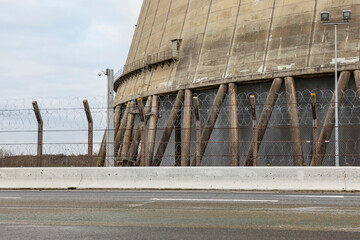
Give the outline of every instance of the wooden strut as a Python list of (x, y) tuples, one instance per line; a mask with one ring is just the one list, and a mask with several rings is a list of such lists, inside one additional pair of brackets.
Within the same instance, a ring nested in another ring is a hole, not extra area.
[(230, 83), (229, 86), (229, 111), (230, 127), (229, 131), (230, 149), (230, 166), (239, 166), (239, 143), (240, 145), (239, 138), (239, 120), (238, 111), (237, 90), (237, 85), (234, 83)]
[[(127, 155), (128, 162), (132, 162), (136, 161), (135, 165), (140, 167), (141, 163), (141, 157), (143, 156), (145, 157), (145, 145), (141, 147), (141, 151), (143, 151), (144, 149), (144, 154), (138, 153), (140, 143), (145, 144), (146, 125), (147, 119), (145, 115), (149, 114), (151, 110), (152, 96), (148, 96), (147, 101), (146, 100), (145, 109), (142, 102), (142, 98), (138, 98), (137, 100), (137, 104), (139, 111), (140, 121), (138, 126), (136, 130), (132, 141)], [(145, 160), (143, 160), (143, 165), (145, 162)]]
[[(256, 150), (258, 151), (267, 128), (270, 119), (273, 111), (273, 108), (277, 100), (278, 96), (283, 80), (282, 78), (277, 78), (275, 79), (274, 79), (271, 87), (264, 107), (258, 123), (257, 126), (257, 139)], [(254, 149), (253, 144), (250, 144), (250, 145), (246, 159), (244, 163), (244, 166), (253, 166), (253, 157)], [(254, 140), (253, 138), (252, 143)]]
[(294, 166), (303, 166), (304, 164), (304, 160), (302, 148), (302, 142), (300, 128), (298, 109), (294, 79), (293, 77), (286, 77), (285, 80), (286, 95), (286, 99), (288, 107), (289, 120), (290, 124), (290, 131), (292, 146), (293, 158)]
[(181, 167), (190, 166), (191, 141), (191, 132), (192, 114), (191, 109), (192, 95), (192, 91), (186, 88), (185, 93), (184, 105), (183, 116), (183, 122), (181, 140), (182, 141), (181, 146)]
[(83, 100), (84, 109), (85, 111), (88, 123), (88, 156), (92, 156), (93, 154), (93, 120), (90, 109), (89, 104), (87, 100)]
[(315, 157), (316, 158), (318, 133), (318, 128), (317, 115), (316, 98), (316, 94), (312, 92), (311, 97), (312, 112), (313, 124), (312, 122), (313, 126), (313, 157)]
[(253, 166), (257, 166), (258, 162), (258, 150), (256, 146), (257, 146), (257, 122), (256, 105), (256, 99), (254, 95), (251, 95), (250, 97), (250, 101), (252, 109), (252, 128), (253, 136), (252, 146), (254, 150), (253, 153)]
[[(211, 110), (209, 114), (206, 122), (202, 131), (200, 142), (201, 142), (201, 146), (200, 163), (202, 159), (209, 141), (216, 122), (221, 109), (222, 104), (225, 98), (226, 93), (228, 88), (226, 84), (221, 84), (218, 91), (216, 96)], [(196, 156), (193, 157), (196, 158)]]
[(124, 133), (124, 136), (122, 145), (121, 152), (118, 152), (117, 158), (118, 156), (122, 162), (123, 166), (126, 165), (128, 165), (128, 161), (126, 161), (126, 156), (128, 152), (130, 146), (132, 135), (134, 123), (134, 117), (135, 101), (131, 101), (130, 104), (129, 112), (127, 122), (126, 129)]
[(201, 117), (200, 112), (198, 99), (197, 97), (193, 97), (194, 113), (195, 113), (196, 123), (196, 146), (195, 157), (191, 163), (191, 166), (201, 166), (201, 157), (200, 159), (201, 153)]
[[(326, 152), (327, 146), (332, 134), (335, 124), (335, 93), (332, 98), (331, 103), (328, 110), (320, 135), (318, 139), (317, 146), (317, 151), (315, 155), (314, 155), (312, 159), (311, 166), (322, 166), (322, 163)], [(349, 71), (343, 71), (340, 75), (340, 77), (338, 83), (338, 103), (339, 105), (342, 101), (343, 96), (346, 89), (348, 85), (350, 79), (350, 75), (351, 75)]]
[(149, 127), (148, 132), (146, 149), (145, 166), (151, 166), (153, 158), (155, 145), (158, 118), (159, 104), (158, 97), (157, 95), (153, 95), (152, 100), (151, 113), (149, 123)]
[(121, 120), (121, 122), (114, 140), (114, 150), (115, 156), (118, 156), (119, 153), (121, 153), (121, 143), (123, 143), (124, 135), (124, 134), (126, 130), (127, 121), (130, 110), (131, 102), (127, 102), (125, 110)]
[(34, 111), (38, 124), (38, 134), (37, 153), (37, 165), (38, 167), (42, 167), (44, 166), (43, 157), (42, 159), (43, 145), (43, 122), (41, 114), (39, 109), (38, 104), (36, 101), (32, 102), (32, 103)]
[(171, 112), (168, 119), (166, 127), (164, 131), (160, 142), (155, 155), (154, 159), (152, 163), (152, 166), (160, 166), (167, 147), (168, 145), (169, 140), (172, 134), (176, 121), (181, 110), (182, 104), (184, 100), (184, 90), (180, 90), (178, 93), (176, 98)]

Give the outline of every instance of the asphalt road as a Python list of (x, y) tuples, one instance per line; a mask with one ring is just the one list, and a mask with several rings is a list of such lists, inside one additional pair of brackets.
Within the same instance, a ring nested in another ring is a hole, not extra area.
[(360, 194), (336, 193), (240, 192), (170, 191), (0, 191), (0, 239), (250, 239), (360, 239)]

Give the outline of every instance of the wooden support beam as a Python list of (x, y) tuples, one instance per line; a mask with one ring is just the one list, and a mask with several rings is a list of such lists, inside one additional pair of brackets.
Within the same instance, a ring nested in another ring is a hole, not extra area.
[(88, 125), (88, 155), (91, 156), (93, 155), (93, 120), (90, 109), (89, 104), (87, 100), (83, 100), (84, 109), (87, 117)]
[(134, 119), (135, 101), (131, 101), (130, 104), (129, 112), (126, 127), (126, 129), (124, 133), (124, 136), (122, 144), (121, 152), (118, 152), (117, 158), (118, 157), (119, 157), (123, 164), (127, 165), (128, 163), (127, 159), (126, 158), (131, 143), (132, 133), (133, 133)]
[(313, 122), (312, 120), (313, 130), (313, 157), (317, 158), (316, 157), (317, 147), (318, 135), (318, 131), (317, 114), (316, 99), (316, 95), (315, 93), (311, 93), (311, 100), (312, 110), (312, 114)]
[(184, 108), (183, 113), (183, 117), (182, 134), (181, 138), (182, 142), (181, 147), (181, 167), (190, 166), (191, 143), (191, 133), (192, 113), (191, 109), (192, 95), (192, 91), (186, 88), (185, 93)]
[(38, 104), (36, 101), (32, 102), (32, 103), (34, 111), (38, 124), (38, 133), (37, 152), (37, 166), (40, 167), (44, 167), (44, 164), (42, 156), (43, 148), (43, 122), (41, 114), (39, 109)]
[(254, 150), (253, 151), (253, 166), (257, 166), (258, 162), (258, 148), (256, 147), (257, 145), (258, 140), (257, 139), (257, 121), (256, 104), (256, 100), (255, 95), (251, 95), (250, 97), (250, 101), (252, 110), (252, 130), (253, 134), (252, 139), (253, 137), (252, 145)]
[(214, 101), (213, 105), (203, 129), (201, 136), (201, 147), (200, 162), (201, 162), (212, 133), (219, 114), (221, 109), (222, 104), (223, 102), (228, 88), (226, 84), (221, 84), (218, 91)]
[(145, 166), (151, 166), (153, 158), (155, 145), (156, 138), (157, 124), (158, 120), (159, 104), (158, 97), (157, 95), (153, 95), (152, 102), (149, 124), (149, 125), (146, 148)]
[[(132, 162), (136, 161), (136, 166), (140, 166), (141, 164), (141, 152), (140, 153), (138, 152), (140, 143), (144, 143), (145, 145), (146, 124), (147, 119), (146, 115), (150, 113), (151, 109), (152, 96), (149, 96), (144, 107), (142, 102), (142, 98), (138, 98), (137, 100), (137, 104), (139, 112), (140, 120), (139, 124), (136, 130), (127, 155), (128, 161)], [(143, 150), (145, 151), (145, 146), (141, 147), (141, 151)], [(144, 159), (143, 164), (146, 163)], [(144, 139), (144, 141), (141, 140)], [(141, 120), (144, 119), (143, 121)]]
[(302, 147), (302, 142), (300, 128), (298, 109), (294, 79), (293, 77), (286, 77), (285, 79), (286, 97), (288, 108), (289, 119), (290, 125), (290, 132), (292, 145), (292, 149), (294, 166), (302, 166), (304, 165), (304, 161)]
[[(257, 146), (256, 150), (258, 150), (260, 146), (264, 136), (270, 119), (273, 111), (273, 108), (277, 100), (278, 96), (283, 80), (282, 78), (278, 78), (274, 79), (271, 87), (261, 115), (259, 121), (257, 125)], [(244, 163), (244, 166), (253, 166), (253, 155), (254, 151), (253, 144), (250, 144), (250, 145), (246, 159)], [(253, 139), (252, 142), (254, 141)]]
[(195, 113), (196, 123), (196, 149), (195, 153), (196, 155), (192, 162), (191, 161), (191, 166), (201, 166), (201, 125), (201, 117), (200, 112), (198, 99), (197, 97), (193, 97), (194, 113)]
[[(332, 98), (331, 103), (328, 110), (318, 141), (317, 146), (317, 151), (315, 157), (314, 155), (311, 163), (311, 166), (321, 166), (325, 155), (328, 143), (330, 140), (335, 124), (335, 93)], [(342, 101), (343, 96), (344, 92), (347, 88), (350, 79), (350, 75), (351, 75), (349, 71), (343, 71), (340, 75), (340, 77), (338, 83), (338, 103), (339, 105)]]
[(230, 166), (239, 166), (239, 120), (238, 111), (237, 90), (237, 85), (234, 83), (230, 83), (229, 86), (229, 115), (230, 127), (229, 131), (230, 151)]
[(153, 161), (151, 166), (160, 166), (167, 147), (168, 145), (169, 140), (172, 134), (175, 124), (183, 103), (184, 99), (184, 90), (180, 90), (178, 93), (176, 98), (171, 112), (168, 119), (166, 127), (164, 131), (160, 142)]
[(124, 134), (126, 130), (127, 119), (129, 114), (131, 102), (127, 102), (126, 105), (126, 107), (123, 115), (122, 116), (121, 122), (119, 128), (115, 137), (114, 146), (115, 155), (116, 157), (118, 153), (121, 152), (121, 143), (123, 142)]

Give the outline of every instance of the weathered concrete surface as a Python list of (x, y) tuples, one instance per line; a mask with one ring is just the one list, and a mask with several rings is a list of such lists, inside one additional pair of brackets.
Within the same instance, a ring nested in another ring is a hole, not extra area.
[(333, 46), (334, 42), (334, 27), (322, 25), (320, 18), (320, 11), (330, 11), (332, 20), (341, 20), (341, 10), (351, 9), (353, 13), (353, 19), (350, 25), (339, 26), (338, 35), (340, 69), (353, 70), (359, 68), (359, 27), (357, 23), (360, 17), (360, 2), (349, 0), (340, 1), (336, 0), (325, 1), (319, 0), (294, 0), (290, 1), (268, 0), (188, 0), (181, 1), (172, 0), (144, 0), (143, 5), (127, 61), (127, 65), (146, 60), (149, 55), (156, 55), (171, 48), (171, 39), (182, 39), (179, 61), (155, 68), (145, 69), (137, 74), (117, 82), (114, 86), (118, 86), (116, 104), (141, 96), (170, 92), (181, 89), (215, 85), (221, 83), (254, 80), (332, 72), (334, 64)]
[(0, 191), (0, 223), (1, 239), (158, 239), (238, 239), (255, 240), (259, 239), (280, 240), (293, 240), (314, 239), (318, 240), (345, 239), (359, 239), (360, 235), (359, 216), (359, 194), (337, 193), (316, 193), (250, 192), (178, 191)]
[(83, 189), (185, 189), (228, 190), (288, 190), (293, 191), (304, 190), (333, 191), (360, 191), (360, 168), (352, 167), (341, 167), (337, 168), (325, 167), (318, 167), (314, 168), (304, 167), (261, 167), (251, 168), (207, 167), (185, 168), (165, 167), (163, 168), (42, 168), (16, 168), (0, 169), (0, 189), (66, 189), (70, 188)]

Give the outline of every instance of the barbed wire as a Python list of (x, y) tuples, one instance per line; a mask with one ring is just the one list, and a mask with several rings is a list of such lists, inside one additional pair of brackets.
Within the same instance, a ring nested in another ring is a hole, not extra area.
[[(94, 155), (90, 157), (89, 165), (93, 164), (99, 152), (106, 124), (106, 97), (91, 97), (86, 98), (74, 97), (75, 98), (57, 99), (40, 98), (32, 99), (0, 100), (0, 159), (12, 156), (35, 156), (37, 149), (37, 123), (32, 105), (32, 101), (38, 102), (44, 125), (44, 147), (43, 153), (51, 160), (51, 155), (78, 156), (86, 156), (88, 148), (87, 142), (88, 124), (83, 105), (83, 100), (88, 99), (94, 123)], [(306, 89), (296, 92), (297, 104), (287, 102), (287, 93), (283, 90), (279, 93), (276, 103), (272, 108), (272, 113), (268, 123), (266, 133), (259, 149), (258, 158), (259, 165), (286, 166), (293, 166), (292, 145), (290, 134), (290, 126), (289, 111), (298, 110), (302, 147), (305, 164), (310, 165), (313, 155), (312, 135), (313, 130), (312, 126), (313, 120), (310, 94), (315, 93), (318, 119), (318, 134), (320, 134), (322, 126), (329, 111), (334, 110), (332, 104), (333, 91), (326, 89)], [(343, 99), (339, 105), (340, 127), (340, 146), (341, 164), (360, 165), (360, 138), (359, 134), (360, 122), (360, 105), (358, 93), (353, 89), (348, 89), (343, 94)], [(220, 110), (210, 139), (203, 158), (203, 165), (229, 165), (229, 142), (230, 118), (229, 111), (233, 108), (229, 103), (229, 96), (226, 95)], [(241, 91), (237, 93), (238, 111), (238, 129), (240, 137), (239, 147), (240, 155), (240, 164), (243, 164), (247, 156), (249, 148), (252, 142), (252, 110), (249, 97), (254, 94), (256, 101), (256, 112), (259, 119), (264, 108), (271, 108), (265, 104), (269, 92)], [(184, 131), (185, 127), (181, 127), (183, 115), (169, 123), (169, 117), (176, 99), (177, 94), (159, 95), (159, 118), (157, 124), (157, 133), (155, 147), (155, 152), (159, 144), (163, 131), (169, 124)], [(207, 90), (205, 91), (194, 91), (193, 96), (197, 97), (199, 103), (202, 129), (204, 126), (212, 109), (217, 90)], [(173, 133), (163, 158), (162, 165), (175, 165), (175, 134)], [(334, 166), (334, 140), (331, 136), (324, 157), (323, 165)], [(191, 156), (195, 154), (196, 138), (195, 130), (196, 126), (194, 114), (191, 125), (191, 142), (182, 144), (191, 144)], [(133, 138), (139, 123), (139, 119), (136, 114), (131, 135)], [(125, 107), (123, 107), (120, 115), (124, 115)], [(183, 102), (181, 109), (184, 113), (185, 106)], [(191, 111), (194, 112), (194, 107), (191, 103)]]

